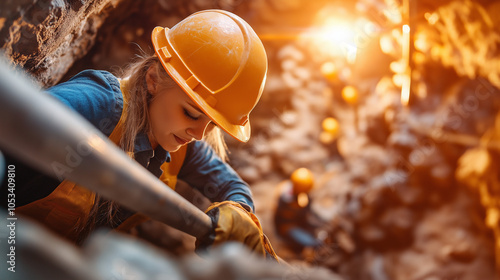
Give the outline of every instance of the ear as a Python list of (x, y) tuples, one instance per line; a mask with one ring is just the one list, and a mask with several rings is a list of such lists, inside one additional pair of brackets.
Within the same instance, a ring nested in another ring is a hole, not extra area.
[(158, 77), (156, 69), (154, 66), (150, 66), (148, 70), (147, 69), (146, 78), (147, 88), (150, 94), (152, 95), (156, 95), (158, 91)]

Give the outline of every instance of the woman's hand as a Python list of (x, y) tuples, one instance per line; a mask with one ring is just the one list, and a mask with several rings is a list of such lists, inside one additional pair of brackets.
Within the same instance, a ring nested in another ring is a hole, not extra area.
[(263, 257), (270, 257), (277, 260), (278, 258), (273, 249), (268, 239), (264, 234), (258, 218), (252, 213), (246, 210), (236, 202), (228, 201), (214, 203), (208, 208), (206, 212), (211, 218), (214, 226), (214, 230), (204, 237), (197, 239), (196, 244), (196, 250), (198, 251), (207, 249), (209, 246), (216, 245), (229, 241), (235, 241), (244, 244), (253, 252)]

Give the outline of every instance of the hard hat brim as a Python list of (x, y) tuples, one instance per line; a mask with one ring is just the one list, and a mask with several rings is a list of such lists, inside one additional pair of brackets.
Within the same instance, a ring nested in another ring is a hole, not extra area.
[[(217, 126), (234, 138), (239, 141), (245, 143), (250, 139), (251, 131), (250, 121), (249, 120), (243, 125), (234, 124), (229, 121), (221, 114), (204, 100), (201, 96), (191, 89), (191, 88), (171, 64), (163, 59), (159, 59), (168, 74), (198, 106)], [(152, 41), (154, 46), (155, 52), (158, 57), (161, 57), (159, 45), (159, 40), (160, 36), (165, 36), (160, 33), (169, 32), (162, 27), (156, 27), (152, 33)]]

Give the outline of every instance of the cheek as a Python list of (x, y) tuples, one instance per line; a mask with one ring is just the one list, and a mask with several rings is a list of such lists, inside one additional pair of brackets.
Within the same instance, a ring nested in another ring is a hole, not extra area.
[(209, 122), (205, 130), (205, 135), (206, 135), (212, 131), (215, 128), (215, 124), (213, 122)]
[(165, 130), (168, 130), (169, 118), (169, 114), (167, 108), (164, 107), (160, 99), (156, 99), (151, 102), (151, 103), (149, 107), (149, 113), (151, 129), (153, 130), (153, 134), (155, 134), (155, 136), (159, 136), (159, 134), (161, 134), (165, 133)]
[(178, 113), (175, 112), (174, 108), (170, 108), (173, 106), (169, 106), (168, 102), (156, 102), (158, 101), (163, 101), (162, 100), (154, 100), (151, 104), (149, 109), (151, 129), (155, 137), (164, 137), (169, 134), (179, 129), (182, 124), (182, 119), (179, 118)]

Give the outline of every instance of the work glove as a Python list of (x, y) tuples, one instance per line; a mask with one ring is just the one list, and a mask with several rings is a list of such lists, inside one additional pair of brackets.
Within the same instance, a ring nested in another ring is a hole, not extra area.
[(213, 230), (203, 237), (196, 240), (196, 251), (201, 252), (207, 249), (209, 246), (216, 245), (229, 241), (235, 241), (246, 245), (251, 251), (260, 256), (267, 258), (278, 259), (268, 239), (264, 234), (258, 218), (252, 213), (248, 211), (239, 204), (231, 201), (212, 203), (205, 213), (212, 219), (213, 226)]

